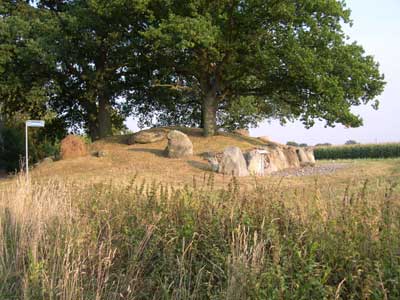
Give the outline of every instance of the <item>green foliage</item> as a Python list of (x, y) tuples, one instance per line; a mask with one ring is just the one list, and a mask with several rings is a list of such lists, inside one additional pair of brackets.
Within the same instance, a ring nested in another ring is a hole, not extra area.
[(291, 146), (297, 147), (300, 145), (296, 142), (292, 141), (288, 141), (286, 144), (286, 145)]
[(341, 25), (350, 22), (350, 13), (343, 1), (335, 0), (242, 1), (152, 0), (85, 1), (81, 0), (35, 1), (2, 1), (0, 5), (0, 96), (3, 102), (2, 113), (8, 116), (20, 114), (37, 119), (56, 120), (63, 129), (79, 130), (83, 128), (95, 140), (122, 130), (125, 117), (131, 114), (137, 114), (141, 125), (183, 125), (211, 127), (210, 134), (216, 132), (216, 125), (230, 129), (252, 127), (263, 119), (274, 118), (284, 123), (298, 118), (309, 128), (316, 119), (326, 120), (327, 127), (340, 123), (353, 127), (362, 125), (362, 118), (351, 112), (350, 107), (370, 103), (377, 109), (377, 99), (385, 85), (377, 64), (358, 44), (348, 44)]
[[(299, 118), (308, 128), (314, 124), (314, 119), (324, 119), (329, 127), (339, 122), (356, 128), (362, 124), (361, 118), (351, 113), (350, 107), (373, 102), (373, 106), (377, 106), (376, 97), (383, 91), (384, 83), (376, 62), (357, 44), (347, 44), (345, 35), (342, 30), (342, 24), (350, 22), (349, 13), (343, 1), (330, 0), (296, 1), (234, 1), (230, 0), (216, 1), (168, 1), (160, 5), (160, 0), (148, 1), (154, 18), (143, 34), (157, 62), (153, 88), (170, 88), (181, 91), (183, 96), (189, 89), (197, 96), (189, 106), (201, 106), (203, 119), (196, 122), (200, 124), (209, 111), (217, 110), (217, 114), (208, 117), (227, 122), (228, 127), (238, 126), (246, 127), (266, 118), (276, 118), (283, 122)], [(170, 99), (152, 99), (155, 101), (181, 103), (181, 97)], [(137, 99), (138, 106), (149, 99)]]
[(23, 159), (25, 150), (25, 143), (24, 132), (22, 129), (14, 128), (9, 128), (5, 127), (0, 130), (0, 137), (1, 135), (0, 144), (0, 165), (1, 169), (4, 169), (9, 172), (18, 171), (20, 167), (20, 161)]
[(314, 146), (316, 147), (321, 147), (323, 146), (328, 147), (333, 145), (330, 143), (319, 143)]
[(57, 31), (57, 27), (50, 15), (47, 15), (40, 11), (32, 7), (24, 1), (10, 1), (6, 4), (0, 4), (0, 97), (2, 100), (1, 114), (10, 117), (20, 114), (25, 114), (29, 115), (33, 118), (51, 118), (55, 112), (50, 107), (48, 101), (50, 96), (57, 88), (55, 82), (51, 79), (51, 75), (56, 63), (55, 58), (48, 50), (50, 48), (49, 31)]
[[(25, 162), (25, 130), (23, 125), (17, 125), (13, 126), (6, 126), (0, 129), (0, 169), (4, 169), (8, 172), (18, 172)], [(30, 164), (35, 163), (46, 157), (51, 157), (58, 158), (60, 149), (59, 140), (47, 136), (46, 131), (31, 129), (29, 132), (29, 152)]]
[(341, 146), (319, 147), (314, 150), (315, 158), (318, 159), (346, 159), (369, 158), (391, 158), (400, 157), (400, 144), (398, 143), (386, 144), (360, 144)]
[(123, 129), (123, 122), (131, 108), (123, 99), (129, 91), (138, 90), (145, 82), (139, 75), (141, 50), (137, 48), (141, 37), (138, 32), (145, 24), (143, 20), (146, 1), (113, 1), (106, 3), (102, 1), (64, 1), (35, 1), (35, 6), (29, 5), (29, 1), (13, 1), (9, 4), (0, 6), (0, 82), (0, 97), (4, 100), (3, 113), (9, 117), (21, 113), (32, 119), (55, 119), (66, 128), (74, 130), (85, 129), (93, 140)]
[(359, 144), (354, 140), (349, 140), (345, 142), (345, 145), (354, 145)]

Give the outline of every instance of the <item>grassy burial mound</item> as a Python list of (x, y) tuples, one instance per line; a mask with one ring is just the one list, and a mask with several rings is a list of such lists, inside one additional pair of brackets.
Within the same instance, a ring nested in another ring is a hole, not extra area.
[[(209, 162), (211, 157), (215, 158), (217, 165), (221, 162), (224, 151), (229, 147), (236, 146), (247, 159), (244, 169), (260, 166), (260, 162), (256, 160), (251, 161), (252, 150), (260, 149), (268, 154), (261, 156), (262, 164), (265, 168), (265, 175), (284, 169), (297, 169), (304, 165), (304, 161), (308, 156), (304, 150), (272, 142), (235, 133), (223, 133), (210, 137), (203, 137), (201, 129), (185, 128), (155, 128), (130, 135), (107, 138), (89, 145), (87, 152), (93, 154), (81, 157), (77, 155), (72, 159), (63, 159), (52, 164), (40, 166), (34, 170), (34, 174), (38, 174), (41, 178), (57, 176), (99, 181), (110, 179), (128, 179), (138, 174), (145, 179), (168, 182), (185, 183), (191, 182), (194, 177), (201, 177), (206, 172), (213, 172), (213, 165)], [(168, 138), (173, 129), (177, 129), (188, 137), (185, 141), (175, 142)], [(232, 173), (227, 171), (224, 175), (217, 166), (215, 175), (217, 182), (225, 181)], [(260, 175), (255, 172), (249, 172), (245, 175)], [(175, 158), (179, 154), (186, 153), (181, 157)], [(188, 151), (182, 151), (186, 146)]]

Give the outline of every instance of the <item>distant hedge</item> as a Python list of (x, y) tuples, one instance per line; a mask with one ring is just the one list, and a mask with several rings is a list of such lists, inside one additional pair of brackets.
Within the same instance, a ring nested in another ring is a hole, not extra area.
[(369, 158), (391, 158), (400, 157), (400, 143), (389, 143), (387, 144), (369, 144), (361, 145), (363, 144), (351, 145), (340, 146), (322, 147), (317, 147), (314, 152), (316, 159), (346, 159)]

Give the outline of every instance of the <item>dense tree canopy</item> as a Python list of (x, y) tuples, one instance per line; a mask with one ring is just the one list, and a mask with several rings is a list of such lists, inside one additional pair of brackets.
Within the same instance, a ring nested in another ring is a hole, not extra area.
[(94, 140), (112, 134), (113, 127), (121, 129), (128, 110), (123, 100), (127, 92), (143, 85), (139, 70), (140, 50), (141, 39), (139, 33), (144, 27), (145, 1), (68, 1), (37, 1), (34, 7), (29, 5), (24, 1), (16, 1), (2, 7), (3, 17), (0, 21), (1, 30), (0, 37), (3, 41), (0, 56), (0, 93), (3, 99), (7, 99), (5, 110), (10, 113), (21, 111), (32, 117), (41, 118), (50, 112), (68, 128), (83, 128)]
[(112, 134), (112, 127), (121, 128), (126, 115), (119, 98), (126, 98), (126, 92), (142, 85), (139, 73), (140, 48), (141, 40), (138, 32), (143, 30), (145, 8), (144, 1), (107, 1), (93, 0), (89, 1), (78, 0), (66, 2), (55, 7), (53, 1), (42, 1), (39, 8), (48, 9), (57, 17), (59, 30), (53, 33), (53, 48), (52, 52), (56, 54), (57, 65), (54, 79), (59, 83), (59, 90), (52, 100), (53, 106), (57, 108), (59, 114), (69, 116), (72, 124), (82, 124), (93, 140)]
[(34, 116), (44, 118), (52, 118), (47, 109), (47, 102), (49, 93), (54, 87), (50, 78), (52, 71), (51, 66), (55, 64), (54, 60), (47, 50), (49, 42), (47, 32), (49, 28), (54, 26), (50, 19), (45, 21), (45, 16), (22, 1), (1, 2), (0, 6), (0, 95), (2, 102), (2, 114), (7, 115), (22, 113), (28, 113)]
[(375, 99), (382, 91), (384, 83), (377, 64), (371, 56), (366, 56), (361, 46), (354, 43), (348, 44), (340, 24), (351, 22), (343, 1), (331, 0), (245, 0), (200, 1), (196, 0), (163, 2), (155, 0), (153, 4), (156, 20), (144, 34), (154, 55), (161, 56), (160, 87), (170, 85), (175, 88), (195, 90), (198, 96), (196, 105), (201, 107), (202, 121), (206, 135), (214, 135), (217, 120), (228, 121), (233, 126), (243, 126), (261, 119), (273, 117), (283, 121), (300, 118), (306, 126), (312, 126), (315, 119), (326, 120), (328, 126), (341, 123), (351, 126), (361, 126), (362, 119), (350, 112), (351, 106), (364, 104)]
[(264, 119), (275, 118), (281, 121), (300, 119), (307, 126), (312, 126), (316, 119), (325, 120), (328, 127), (340, 123), (350, 126), (361, 126), (362, 119), (350, 111), (352, 106), (370, 103), (377, 107), (376, 97), (383, 91), (384, 83), (376, 62), (357, 43), (348, 43), (341, 24), (350, 23), (350, 13), (342, 0), (222, 0), (218, 1), (198, 0), (116, 0), (112, 1), (90, 0), (42, 0), (30, 5), (26, 1), (16, 0), (0, 4), (0, 96), (3, 102), (3, 113), (24, 113), (31, 117), (46, 118), (65, 128), (83, 128), (94, 140), (112, 134), (113, 128), (121, 128), (126, 115), (134, 114), (144, 126), (152, 124), (202, 126), (206, 135), (214, 135), (218, 126), (230, 128), (247, 127)]

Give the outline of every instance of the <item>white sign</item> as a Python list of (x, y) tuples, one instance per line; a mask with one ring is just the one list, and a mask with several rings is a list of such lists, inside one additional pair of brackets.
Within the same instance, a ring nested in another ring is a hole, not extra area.
[(29, 127), (44, 127), (45, 125), (45, 121), (39, 120), (30, 120), (26, 121), (26, 126)]
[(29, 160), (28, 141), (28, 127), (44, 127), (45, 125), (45, 121), (41, 120), (27, 120), (25, 124), (26, 124), (25, 129), (25, 137), (26, 155), (26, 161), (25, 165), (26, 171), (27, 182), (29, 182)]

